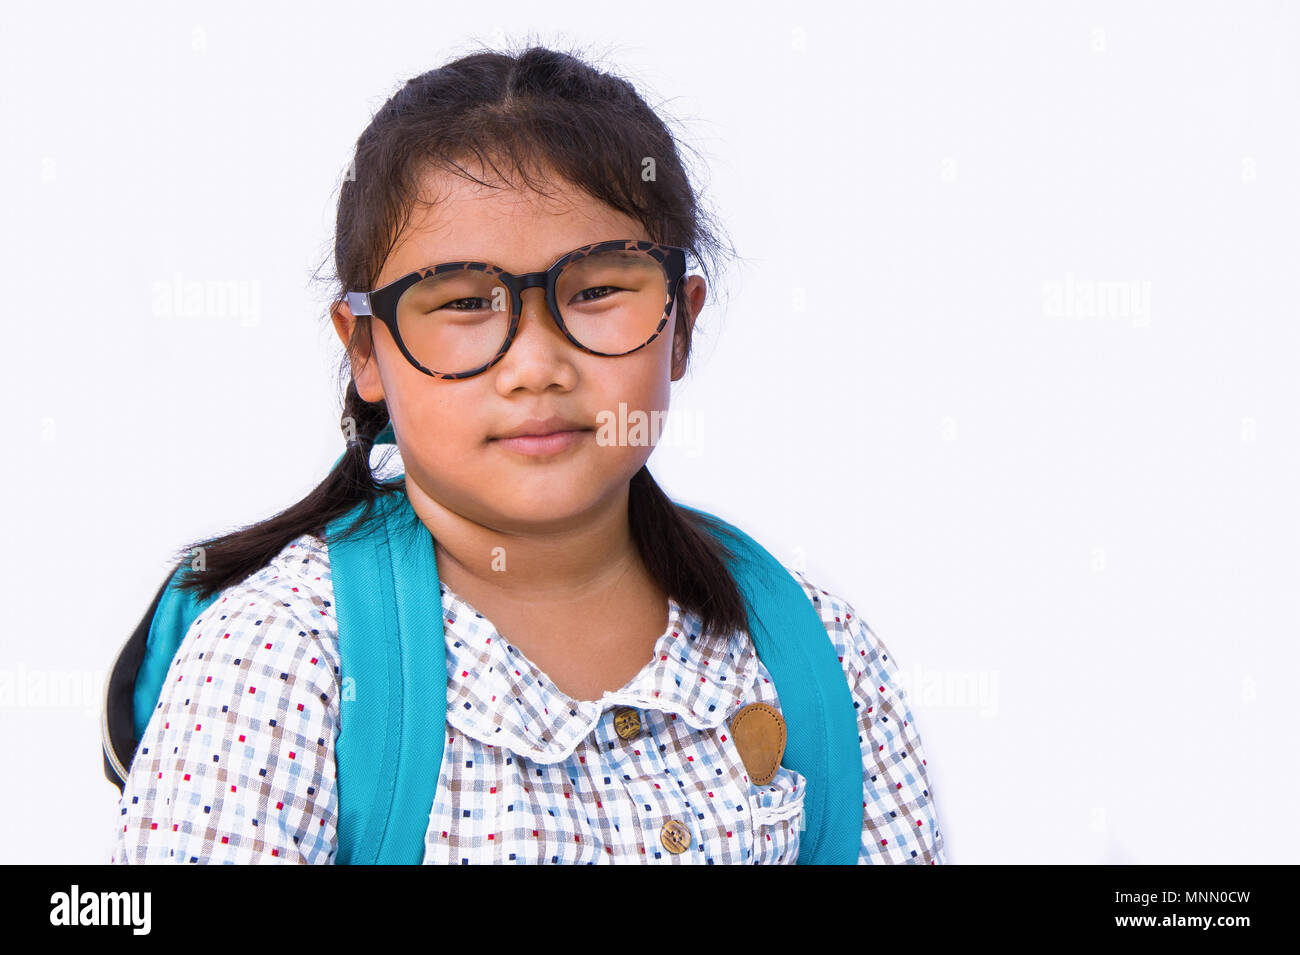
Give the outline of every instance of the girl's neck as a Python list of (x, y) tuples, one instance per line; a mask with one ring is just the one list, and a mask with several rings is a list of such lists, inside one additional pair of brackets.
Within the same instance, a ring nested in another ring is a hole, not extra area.
[(630, 531), (626, 490), (583, 518), (583, 522), (536, 531), (489, 527), (454, 512), (413, 487), (408, 477), (408, 495), (413, 508), (433, 537), (439, 577), (450, 589), (474, 605), (476, 595), (484, 602), (535, 605), (540, 609), (585, 608), (602, 605), (630, 587), (642, 591), (650, 580)]
[(582, 525), (533, 534), (510, 533), (482, 526), (424, 498), (417, 501), (418, 490), (411, 496), (414, 508), (434, 537), (439, 578), (454, 593), (486, 618), (502, 637), (531, 659), (564, 694), (575, 700), (593, 700), (622, 687), (652, 660), (655, 645), (668, 623), (668, 596), (645, 568), (629, 530), (626, 494), (600, 509)]

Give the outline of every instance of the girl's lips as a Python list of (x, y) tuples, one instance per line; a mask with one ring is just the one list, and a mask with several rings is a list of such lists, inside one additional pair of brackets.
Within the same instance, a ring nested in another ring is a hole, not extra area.
[(530, 435), (493, 439), (490, 443), (527, 456), (546, 456), (565, 450), (577, 444), (590, 429), (559, 431), (543, 435)]

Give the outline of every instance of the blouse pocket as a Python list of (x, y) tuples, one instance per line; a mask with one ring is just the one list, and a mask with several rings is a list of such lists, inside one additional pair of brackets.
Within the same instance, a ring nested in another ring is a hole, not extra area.
[(753, 842), (751, 864), (796, 864), (798, 856), (801, 831), (804, 825), (804, 804), (805, 779), (800, 773), (782, 766), (767, 785), (752, 785), (749, 799), (753, 834)]

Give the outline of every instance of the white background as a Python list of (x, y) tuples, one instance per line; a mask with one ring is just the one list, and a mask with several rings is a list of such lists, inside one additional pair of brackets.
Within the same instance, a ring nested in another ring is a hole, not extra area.
[[(7, 5), (4, 19), (1, 249), (6, 314), (6, 525), (0, 707), (0, 862), (106, 862), (119, 793), (102, 775), (98, 722), (104, 673), (184, 542), (266, 518), (314, 488), (340, 452), (339, 344), (323, 310), (331, 290), (310, 275), (331, 254), (333, 202), (356, 135), (403, 80), (500, 38), (574, 47), (633, 81), (701, 156), (696, 178), (740, 255), (699, 320), (693, 368), (674, 393), (674, 420), (695, 441), (664, 439), (650, 466), (671, 496), (727, 517), (858, 608), (907, 673), (950, 862), (1296, 862), (1300, 841), (1295, 818), (1300, 419), (1296, 285), (1300, 241), (1300, 11), (1282, 3), (683, 4), (406, 3)], [(242, 281), (258, 294), (257, 315), (155, 315), (155, 284)], [(1077, 296), (1112, 282), (1139, 294), (1116, 314), (1052, 307), (1068, 281)], [(72, 696), (41, 706), (35, 688), (72, 679)]]

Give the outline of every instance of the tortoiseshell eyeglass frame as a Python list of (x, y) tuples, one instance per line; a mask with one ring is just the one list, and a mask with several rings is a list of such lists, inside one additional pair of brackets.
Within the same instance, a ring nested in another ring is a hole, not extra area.
[[(536, 287), (543, 288), (552, 319), (569, 342), (585, 353), (607, 357), (619, 357), (637, 351), (656, 339), (668, 324), (677, 292), (686, 271), (686, 249), (635, 239), (623, 239), (593, 243), (566, 253), (544, 271), (516, 275), (489, 263), (470, 261), (444, 263), (418, 270), (370, 292), (346, 292), (346, 303), (354, 316), (371, 315), (384, 323), (403, 354), (410, 364), (425, 374), (438, 379), (451, 380), (468, 378), (485, 372), (502, 359), (516, 336), (522, 312), (522, 291)], [(408, 350), (398, 329), (397, 310), (399, 299), (409, 287), (430, 276), (456, 270), (481, 271), (499, 280), (510, 291), (512, 302), (509, 326), (503, 343), (493, 359), (475, 369), (453, 373), (440, 372), (424, 367)], [(571, 262), (592, 254), (616, 250), (645, 252), (661, 264), (666, 276), (666, 296), (664, 312), (653, 334), (638, 346), (622, 353), (605, 353), (588, 348), (576, 339), (564, 324), (556, 299), (556, 282), (562, 269)]]

